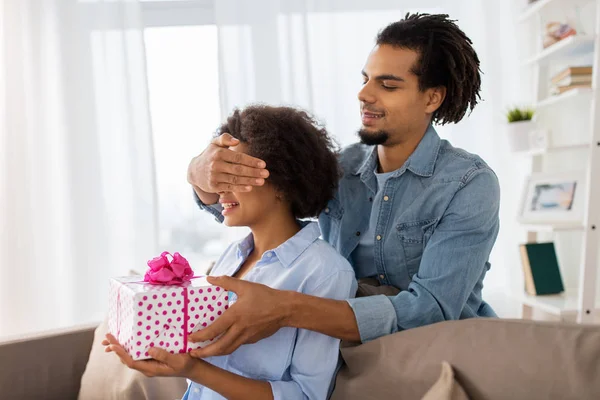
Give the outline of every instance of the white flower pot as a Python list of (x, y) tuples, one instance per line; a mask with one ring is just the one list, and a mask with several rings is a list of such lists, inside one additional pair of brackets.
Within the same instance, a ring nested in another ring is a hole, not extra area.
[(508, 123), (506, 127), (510, 150), (514, 152), (520, 152), (534, 150), (540, 150), (547, 147), (547, 132), (544, 130), (536, 129), (534, 121), (519, 121), (518, 122)]

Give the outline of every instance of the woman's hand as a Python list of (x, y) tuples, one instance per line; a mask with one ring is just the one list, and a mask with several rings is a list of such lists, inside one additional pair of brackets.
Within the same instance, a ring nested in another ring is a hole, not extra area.
[(142, 360), (134, 361), (132, 358), (118, 342), (113, 335), (107, 333), (106, 339), (101, 342), (105, 347), (105, 352), (114, 352), (127, 367), (139, 371), (148, 377), (163, 376), (167, 376), (188, 377), (195, 366), (202, 361), (191, 357), (188, 353), (178, 354), (173, 354), (163, 349), (153, 347), (148, 350), (149, 355), (154, 359), (148, 360)]

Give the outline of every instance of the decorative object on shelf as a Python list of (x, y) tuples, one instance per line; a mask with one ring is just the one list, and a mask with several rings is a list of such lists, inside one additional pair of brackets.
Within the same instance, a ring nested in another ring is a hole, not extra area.
[(555, 248), (553, 242), (545, 243), (529, 243), (520, 245), (520, 250), (524, 276), (525, 290), (529, 295), (545, 295), (558, 294), (564, 292), (564, 287), (556, 254)]
[(546, 48), (554, 44), (567, 37), (572, 36), (577, 34), (577, 32), (570, 24), (553, 21), (548, 23), (547, 22), (543, 38), (543, 48)]
[(592, 66), (580, 66), (578, 67), (569, 67), (563, 70), (551, 78), (550, 94), (554, 95), (561, 94), (569, 90), (577, 88), (591, 88), (592, 82)]
[(585, 173), (578, 171), (573, 172), (549, 173), (539, 173), (531, 174), (526, 180), (524, 187), (519, 218), (521, 223), (530, 224), (536, 224), (575, 225), (583, 222), (585, 187)]
[(527, 108), (513, 107), (505, 114), (508, 122), (506, 129), (509, 142), (510, 150), (514, 152), (520, 152), (532, 150), (541, 150), (547, 148), (547, 139), (548, 135), (546, 130), (536, 128), (535, 124), (532, 120), (534, 113), (533, 109)]

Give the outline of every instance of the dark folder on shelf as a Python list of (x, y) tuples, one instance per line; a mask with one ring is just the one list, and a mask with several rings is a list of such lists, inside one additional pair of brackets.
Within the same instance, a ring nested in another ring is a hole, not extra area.
[(540, 295), (557, 294), (564, 291), (563, 283), (553, 241), (546, 243), (529, 243), (520, 245), (521, 255), (523, 265), (525, 285), (525, 291), (531, 295)]

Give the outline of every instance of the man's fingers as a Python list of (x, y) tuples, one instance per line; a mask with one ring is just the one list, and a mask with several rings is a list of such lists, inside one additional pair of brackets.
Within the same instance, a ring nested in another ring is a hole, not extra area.
[[(238, 175), (234, 175), (227, 173), (220, 173), (216, 175), (216, 179), (220, 184), (224, 183), (231, 184), (237, 186), (251, 186), (249, 185), (260, 186), (265, 183), (265, 179), (261, 178), (256, 178), (246, 177)], [(247, 168), (246, 166), (242, 168)]]
[(234, 329), (230, 329), (223, 336), (213, 343), (203, 348), (197, 349), (192, 351), (191, 355), (197, 358), (204, 358), (229, 354), (234, 350), (235, 350), (233, 344), (238, 343), (243, 344), (243, 341), (240, 340), (241, 332)]
[(227, 311), (212, 324), (206, 328), (196, 332), (192, 333), (189, 337), (189, 341), (196, 343), (203, 342), (214, 338), (220, 335), (228, 330), (232, 325), (235, 319), (235, 317), (228, 311)]
[[(224, 160), (220, 160), (221, 162), (218, 167), (218, 172), (219, 172), (239, 177), (244, 177), (258, 179), (263, 179), (263, 180), (269, 176), (269, 171), (265, 169), (257, 168), (248, 166), (230, 161)], [(251, 181), (252, 184), (255, 184), (255, 181)], [(234, 153), (237, 154), (244, 155), (241, 153)], [(237, 181), (232, 183), (238, 183)]]
[(215, 286), (219, 286), (228, 291), (235, 292), (239, 296), (241, 291), (243, 291), (244, 287), (252, 283), (228, 276), (222, 275), (224, 276), (207, 276), (208, 282)]
[(236, 185), (225, 183), (220, 183), (215, 186), (214, 187), (214, 191), (218, 193), (219, 192), (249, 192), (252, 190), (252, 186), (244, 186)]
[(233, 137), (230, 133), (224, 133), (212, 140), (212, 144), (214, 144), (221, 147), (225, 147), (234, 146), (238, 144), (239, 144), (239, 140)]
[[(220, 159), (229, 163), (234, 164), (239, 164), (256, 169), (258, 169), (259, 173), (256, 177), (263, 177), (265, 178), (269, 175), (264, 173), (262, 169), (266, 168), (266, 164), (263, 160), (256, 158), (244, 153), (227, 149), (219, 150), (219, 155)], [(254, 176), (253, 174), (248, 176)]]

